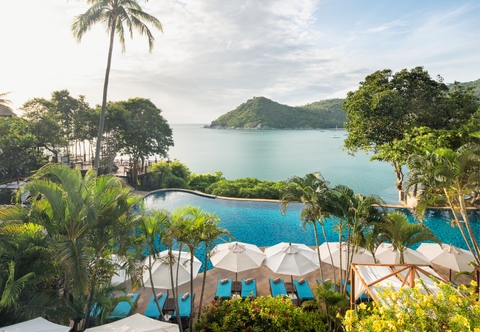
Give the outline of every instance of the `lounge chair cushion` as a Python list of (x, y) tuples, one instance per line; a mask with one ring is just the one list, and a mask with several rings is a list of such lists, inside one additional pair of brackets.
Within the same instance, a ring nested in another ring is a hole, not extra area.
[(225, 278), (220, 281), (222, 285), (223, 284), (224, 284), (228, 282), (230, 280), (227, 278)]
[(275, 283), (275, 284), (280, 282), (280, 278), (278, 277), (274, 279), (273, 278), (273, 283)]
[[(155, 302), (155, 295), (152, 295), (145, 311), (144, 314), (146, 316), (153, 319), (159, 319), (161, 315)], [(167, 294), (159, 293), (157, 296), (160, 307), (162, 310), (164, 306), (167, 298)]]
[(288, 295), (285, 284), (283, 279), (281, 279), (277, 282), (275, 284), (275, 280), (274, 278), (270, 278), (269, 281), (270, 281), (270, 285), (271, 295), (274, 297), (279, 296), (288, 297)]
[(242, 298), (251, 297), (249, 296), (256, 297), (257, 297), (257, 293), (256, 280), (251, 278), (247, 278), (249, 279), (242, 279), (241, 296)]
[(295, 287), (298, 298), (302, 301), (306, 300), (310, 300), (314, 299), (314, 295), (309, 286), (308, 281), (304, 280), (304, 282), (300, 284), (300, 280), (294, 280), (293, 282)]
[(182, 301), (184, 301), (189, 297), (189, 293), (187, 291), (186, 294), (185, 292), (181, 298)]
[(132, 300), (128, 301), (122, 301), (117, 304), (113, 311), (111, 315), (107, 318), (112, 320), (124, 318), (128, 316), (132, 311), (138, 299), (139, 295), (140, 294), (134, 293), (126, 295)]
[(231, 297), (232, 289), (232, 280), (228, 278), (226, 283), (222, 283), (223, 281), (222, 279), (218, 279), (217, 286), (217, 288), (215, 298), (218, 299), (228, 299)]
[[(191, 314), (191, 302), (194, 298), (196, 294), (192, 294), (192, 296), (188, 296), (185, 300), (181, 300), (185, 294), (180, 294), (178, 298), (178, 305), (180, 313), (180, 318), (190, 318)], [(170, 319), (175, 319), (177, 314), (175, 310), (173, 314)]]

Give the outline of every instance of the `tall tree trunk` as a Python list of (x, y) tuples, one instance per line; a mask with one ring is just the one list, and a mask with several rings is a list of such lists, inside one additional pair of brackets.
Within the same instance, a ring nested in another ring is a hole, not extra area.
[(205, 244), (205, 251), (204, 268), (204, 274), (202, 284), (202, 286), (200, 298), (199, 307), (197, 319), (199, 319), (201, 315), (202, 308), (203, 302), (203, 298), (206, 281), (207, 273), (208, 255), (206, 254), (210, 251), (208, 251), (209, 248), (207, 244)]
[(105, 115), (106, 109), (107, 97), (109, 78), (113, 48), (115, 31), (116, 23), (116, 18), (114, 17), (111, 23), (110, 40), (109, 50), (108, 54), (107, 65), (105, 76), (103, 92), (102, 105), (97, 138), (95, 156), (94, 167), (98, 172), (99, 167), (100, 151), (102, 139), (104, 128)]

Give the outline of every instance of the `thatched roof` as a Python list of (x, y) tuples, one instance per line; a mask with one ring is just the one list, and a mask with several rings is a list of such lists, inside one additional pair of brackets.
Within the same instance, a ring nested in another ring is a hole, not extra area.
[(0, 104), (0, 116), (10, 116), (10, 117), (15, 115), (12, 110), (8, 107)]

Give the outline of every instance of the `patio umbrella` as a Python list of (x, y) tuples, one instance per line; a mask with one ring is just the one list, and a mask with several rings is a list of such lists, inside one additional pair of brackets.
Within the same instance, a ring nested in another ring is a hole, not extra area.
[(67, 332), (70, 330), (70, 326), (65, 326), (53, 323), (41, 317), (37, 317), (37, 318), (26, 321), (12, 325), (8, 326), (0, 327), (0, 331), (11, 332)]
[(431, 243), (423, 243), (418, 247), (417, 251), (420, 252), (431, 261), (431, 263), (450, 269), (450, 281), (451, 279), (451, 271), (453, 270), (458, 272), (461, 271), (465, 271), (472, 272), (474, 269), (469, 263), (475, 260), (474, 256), (470, 251), (459, 248), (452, 245)]
[[(396, 249), (390, 244), (383, 243), (376, 249), (375, 256), (379, 263), (386, 264), (398, 264), (400, 261), (400, 252)], [(404, 252), (404, 258), (405, 264), (421, 264), (430, 265), (430, 260), (421, 253), (413, 249), (407, 248)]]
[(141, 314), (138, 313), (133, 315), (119, 320), (114, 322), (86, 329), (85, 331), (94, 332), (111, 332), (115, 331), (120, 332), (174, 332), (179, 331), (179, 326), (175, 324), (164, 322), (158, 320), (152, 319)]
[[(168, 289), (172, 289), (170, 270), (170, 260), (173, 265), (173, 274), (174, 282), (176, 282), (177, 274), (177, 265), (178, 267), (178, 285), (181, 285), (190, 281), (190, 260), (191, 256), (189, 252), (180, 251), (180, 258), (178, 261), (179, 251), (172, 251), (173, 258), (172, 256), (171, 260), (168, 254), (168, 249), (159, 253), (159, 255), (155, 260), (152, 256), (152, 261), (154, 261), (152, 268), (152, 277), (155, 288)], [(193, 279), (197, 276), (199, 270), (202, 264), (196, 257), (194, 257), (193, 266)], [(150, 278), (147, 267), (145, 264), (143, 274), (143, 280), (145, 287), (150, 287)], [(150, 258), (147, 257), (144, 264), (148, 262)]]
[(319, 268), (317, 253), (312, 249), (304, 244), (290, 243), (283, 242), (265, 249), (266, 258), (265, 263), (274, 273), (291, 275), (292, 283), (293, 281), (293, 275), (298, 276), (302, 276)]
[[(346, 271), (347, 267), (348, 257), (346, 256), (352, 257), (353, 252), (353, 257), (352, 262), (359, 263), (375, 263), (372, 254), (367, 251), (363, 248), (359, 247), (355, 248), (355, 246), (350, 243), (344, 242), (340, 243), (341, 242), (325, 242), (317, 248), (320, 252), (321, 261), (332, 265), (332, 258), (333, 260), (333, 265)], [(342, 264), (340, 267), (340, 257)]]
[(124, 261), (116, 255), (112, 254), (111, 257), (111, 261), (116, 267), (115, 273), (112, 277), (111, 282), (112, 285), (116, 285), (125, 282), (128, 278), (128, 277), (124, 268), (125, 261)]
[(260, 267), (266, 256), (256, 245), (240, 242), (232, 242), (230, 243), (223, 243), (216, 246), (210, 253), (211, 255), (210, 260), (215, 267), (221, 268), (230, 271), (235, 272), (237, 282), (237, 273), (248, 270)]

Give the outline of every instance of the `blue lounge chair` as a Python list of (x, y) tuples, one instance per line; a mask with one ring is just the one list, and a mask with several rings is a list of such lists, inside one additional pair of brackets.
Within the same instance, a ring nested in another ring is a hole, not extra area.
[(228, 279), (225, 283), (221, 284), (223, 279), (218, 279), (217, 284), (217, 288), (216, 292), (215, 299), (229, 299), (231, 298), (232, 290), (232, 280)]
[(128, 316), (132, 311), (135, 306), (139, 296), (139, 294), (135, 293), (134, 292), (131, 296), (130, 300), (126, 301), (122, 301), (117, 304), (110, 316), (107, 317), (108, 320), (116, 320), (124, 318)]
[[(363, 293), (362, 294), (357, 300), (357, 301), (364, 302), (370, 301), (371, 299), (367, 294)], [(350, 296), (351, 292), (351, 286), (349, 282), (348, 282), (346, 286), (346, 291), (349, 296)], [(343, 283), (346, 281), (342, 280), (342, 284)]]
[(246, 280), (248, 279), (242, 279), (241, 296), (242, 298), (251, 297), (249, 296), (256, 297), (257, 297), (257, 291), (256, 280), (254, 279), (249, 283), (247, 285)]
[[(155, 301), (155, 296), (156, 295), (152, 294), (144, 314), (146, 316), (153, 319), (159, 319), (161, 315), (158, 309), (157, 305)], [(166, 300), (168, 296), (166, 293), (163, 293), (159, 299), (158, 297), (158, 302), (160, 306), (160, 309), (163, 310)]]
[(306, 300), (312, 300), (314, 299), (314, 295), (309, 285), (307, 280), (305, 280), (301, 283), (299, 283), (299, 280), (294, 280), (293, 282), (296, 292), (298, 299), (302, 302)]
[[(180, 313), (180, 318), (185, 319), (189, 319), (191, 315), (191, 301), (194, 300), (195, 294), (189, 294), (187, 298), (184, 300), (181, 298), (185, 295), (181, 293), (178, 297), (178, 306)], [(172, 320), (176, 319), (176, 314), (177, 316), (176, 309), (170, 319)]]
[(269, 280), (270, 286), (270, 290), (272, 297), (282, 296), (284, 297), (288, 297), (288, 295), (286, 287), (283, 279), (281, 279), (276, 283), (273, 281), (277, 278), (270, 278)]

